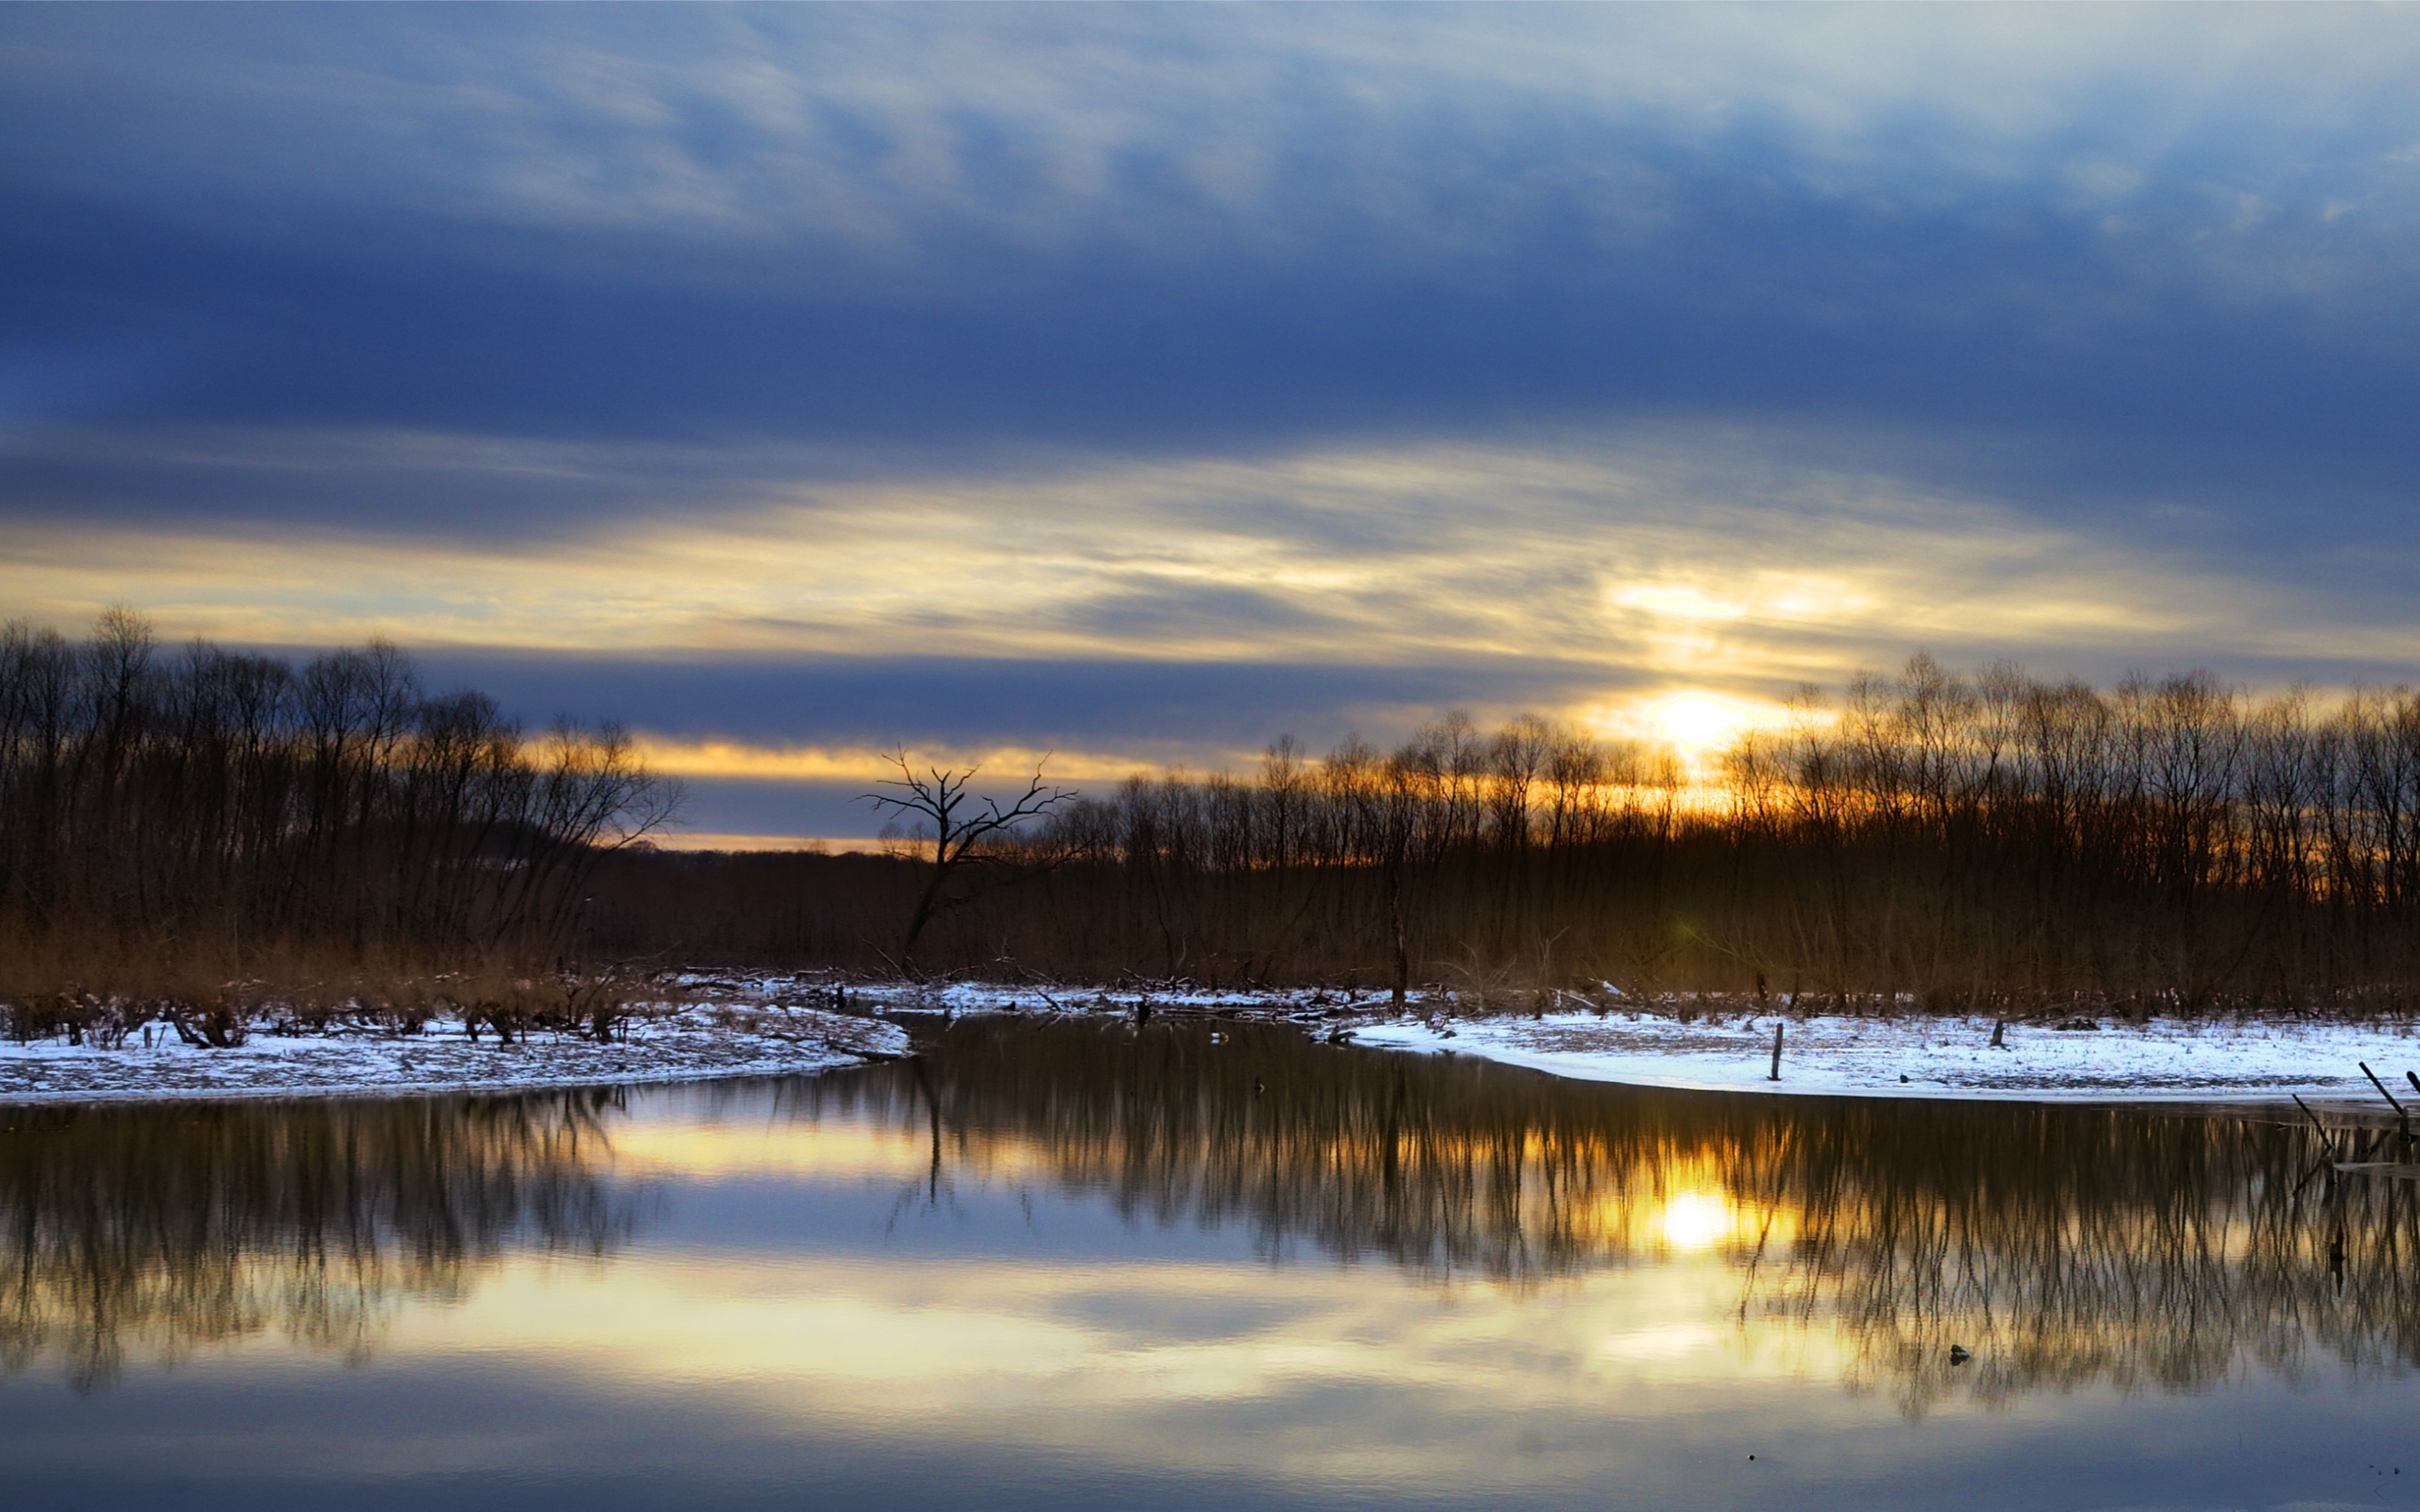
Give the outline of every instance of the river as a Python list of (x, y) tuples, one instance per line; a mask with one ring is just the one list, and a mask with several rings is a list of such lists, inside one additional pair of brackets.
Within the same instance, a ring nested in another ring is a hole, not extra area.
[[(1790, 1100), (1574, 1084), (1504, 1067), (1313, 1043), (1287, 1029), (1233, 1023), (971, 1019), (935, 1033), (915, 1060), (790, 1080), (504, 1096), (0, 1111), (0, 1477), (9, 1507), (175, 1506), (1583, 1507), (2187, 1507), (2420, 1504), (2420, 1182), (2337, 1170), (2295, 1112)], [(2381, 1129), (2355, 1154), (2405, 1159)]]

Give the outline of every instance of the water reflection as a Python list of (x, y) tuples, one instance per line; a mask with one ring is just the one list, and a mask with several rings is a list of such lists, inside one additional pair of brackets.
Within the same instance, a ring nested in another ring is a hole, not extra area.
[[(1718, 1297), (1736, 1344), (1780, 1352), (1919, 1415), (1954, 1397), (1991, 1406), (2040, 1391), (2196, 1392), (2249, 1368), (2298, 1381), (2322, 1370), (2403, 1373), (2420, 1357), (2413, 1183), (2335, 1173), (2310, 1127), (2277, 1119), (2122, 1110), (1762, 1100), (1590, 1087), (1479, 1063), (1326, 1049), (1283, 1030), (1235, 1025), (974, 1022), (956, 1025), (916, 1061), (825, 1078), (676, 1092), (10, 1113), (0, 1139), (0, 1363), (12, 1372), (48, 1356), (85, 1386), (108, 1381), (124, 1361), (269, 1330), (354, 1358), (373, 1349), (406, 1302), (456, 1300), (514, 1253), (613, 1254), (644, 1236), (635, 1168), (702, 1195), (789, 1130), (783, 1179), (886, 1171), (899, 1210), (945, 1208), (974, 1191), (1047, 1191), (1112, 1211), (1130, 1224), (1247, 1232), (1260, 1255), (1386, 1264), (1444, 1295), (1477, 1288), (1516, 1298), (1595, 1273), (1661, 1267)], [(737, 1241), (702, 1261), (740, 1278), (773, 1275), (781, 1263)], [(1652, 1350), (1660, 1322), (1650, 1319), (1617, 1350)], [(837, 1304), (817, 1328), (843, 1328), (854, 1304)]]
[(520, 1247), (604, 1256), (630, 1234), (637, 1198), (601, 1180), (604, 1120), (622, 1104), (616, 1093), (585, 1090), (528, 1097), (6, 1111), (0, 1134), (0, 1369), (14, 1374), (45, 1356), (60, 1361), (80, 1390), (109, 1382), (131, 1356), (173, 1361), (199, 1345), (273, 1329), (308, 1347), (363, 1359), (404, 1302), (459, 1300), (478, 1272)]
[(937, 1200), (953, 1179), (1028, 1168), (1065, 1190), (1096, 1190), (1132, 1221), (1249, 1226), (1262, 1252), (1280, 1257), (1305, 1243), (1341, 1258), (1382, 1258), (1441, 1285), (1472, 1278), (1513, 1288), (1700, 1252), (1727, 1262), (1743, 1331), (1836, 1332), (1851, 1386), (1891, 1393), (1914, 1415), (1956, 1394), (1984, 1404), (2102, 1381), (2122, 1391), (2200, 1391), (2249, 1365), (2294, 1381), (2332, 1362), (2358, 1376), (2420, 1364), (2419, 1227), (2412, 1181), (2336, 1173), (2311, 1127), (2276, 1119), (2122, 1109), (1758, 1099), (1606, 1088), (1471, 1062), (1323, 1050), (1278, 1029), (1085, 1024), (1035, 1027), (977, 1020), (953, 1029), (920, 1065), (797, 1086), (784, 1092), (795, 1117), (883, 1119), (929, 1141), (924, 1190)]

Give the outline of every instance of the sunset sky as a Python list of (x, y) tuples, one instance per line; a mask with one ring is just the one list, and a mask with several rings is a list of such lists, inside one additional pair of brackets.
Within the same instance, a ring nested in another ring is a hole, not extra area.
[(1049, 768), (1080, 788), (1140, 766), (1247, 767), (1276, 734), (1389, 741), (1450, 706), (1490, 721), (1525, 708), (1629, 733), (1680, 706), (1686, 733), (1916, 651), (2094, 679), (2203, 665), (2257, 690), (2420, 676), (2420, 8), (171, 8), (0, 7), (0, 612), (74, 632), (116, 602), (185, 637), (307, 652), (382, 634), (414, 651), (436, 687), (482, 686), (523, 717), (619, 717), (690, 783), (698, 836), (858, 836), (878, 821), (850, 803), (886, 747)]

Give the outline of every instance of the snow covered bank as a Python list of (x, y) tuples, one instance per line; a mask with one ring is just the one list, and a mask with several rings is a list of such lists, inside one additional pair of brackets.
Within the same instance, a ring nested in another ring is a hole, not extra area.
[(1994, 1050), (1990, 1019), (1833, 1017), (1785, 1020), (1781, 1081), (1769, 1081), (1775, 1014), (1683, 1020), (1668, 1011), (1576, 1011), (1532, 1017), (1458, 1017), (1451, 1000), (1428, 1003), (1421, 1017), (1390, 1016), (1382, 996), (1206, 990), (1187, 986), (1094, 988), (954, 984), (931, 990), (895, 988), (865, 995), (897, 1011), (1132, 1013), (1140, 1009), (1291, 1022), (1357, 1044), (1408, 1051), (1464, 1055), (1579, 1079), (1681, 1088), (1795, 1094), (2036, 1101), (2284, 1103), (2290, 1095), (2386, 1110), (2358, 1067), (2366, 1060), (2408, 1106), (2420, 1101), (2404, 1072), (2420, 1070), (2420, 1041), (2409, 1027), (2339, 1025), (2092, 1021), (2089, 1029), (2011, 1023)]
[(49, 1040), (23, 1045), (0, 1041), (0, 1104), (167, 1099), (489, 1091), (794, 1073), (830, 1069), (907, 1050), (907, 1035), (894, 1025), (806, 1008), (733, 1010), (708, 1004), (631, 1020), (628, 1039), (603, 1042), (541, 1034), (520, 1043), (501, 1046), (491, 1034), (473, 1042), (459, 1021), (432, 1021), (421, 1034), (404, 1038), (360, 1028), (288, 1037), (256, 1032), (244, 1044), (227, 1049), (196, 1049), (163, 1034), (154, 1045), (109, 1049)]
[(2156, 1021), (2142, 1027), (2110, 1020), (2079, 1030), (2010, 1023), (1997, 1050), (1988, 1018), (1787, 1018), (1780, 1082), (1769, 1081), (1775, 1014), (1682, 1019), (1668, 1011), (1458, 1018), (1450, 1000), (1423, 1003), (1420, 1018), (1389, 1015), (1383, 995), (1203, 989), (1185, 984), (1106, 988), (1041, 984), (863, 985), (847, 988), (848, 1013), (829, 1011), (830, 983), (798, 978), (694, 976), (681, 984), (696, 1003), (630, 1021), (628, 1040), (604, 1043), (541, 1034), (511, 1047), (470, 1039), (459, 1021), (436, 1021), (415, 1037), (356, 1028), (289, 1038), (257, 1032), (241, 1047), (212, 1051), (167, 1041), (121, 1049), (0, 1041), (0, 1104), (203, 1097), (408, 1093), (620, 1084), (812, 1072), (908, 1051), (906, 1032), (862, 1012), (1063, 1016), (1210, 1015), (1290, 1024), (1325, 1039), (1379, 1048), (1467, 1056), (1573, 1078), (1679, 1088), (1792, 1094), (2080, 1102), (2285, 1102), (2289, 1094), (2385, 1111), (2358, 1067), (2365, 1060), (2408, 1105), (2420, 1102), (2404, 1073), (2420, 1070), (2420, 1040), (2410, 1027)]
[(1991, 1048), (1991, 1019), (1817, 1017), (1783, 1020), (1781, 1080), (1769, 1081), (1776, 1016), (1686, 1024), (1667, 1016), (1582, 1012), (1510, 1019), (1394, 1021), (1355, 1029), (1356, 1042), (1406, 1050), (1466, 1055), (1579, 1079), (1673, 1088), (1800, 1094), (2044, 1101), (2284, 1102), (2291, 1094), (2387, 1109), (2358, 1067), (2366, 1060), (2408, 1106), (2420, 1100), (2404, 1072), (2420, 1069), (2420, 1041), (2407, 1029), (2335, 1025), (2192, 1024), (2159, 1020), (2142, 1027), (2105, 1021), (2090, 1030), (2009, 1023), (2001, 1049)]

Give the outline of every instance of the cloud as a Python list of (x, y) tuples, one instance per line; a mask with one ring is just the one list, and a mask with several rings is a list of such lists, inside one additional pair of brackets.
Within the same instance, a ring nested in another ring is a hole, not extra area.
[(2392, 677), (2419, 653), (2406, 586), (2420, 564), (2412, 238), (2420, 229), (2420, 15), (2392, 8), (998, 8), (7, 9), (0, 32), (0, 604), (65, 625), (130, 600), (178, 635), (310, 645), (380, 634), (514, 683), (535, 717), (554, 696), (675, 744), (730, 743), (737, 766), (906, 741), (1203, 762), (1296, 733), (1390, 734), (1451, 702), (1640, 719), (1650, 701), (1691, 692), (1746, 703), (1924, 645), (1951, 659), (2010, 655), (2077, 673), (2204, 661), (2256, 679)]
[[(1279, 255), (1301, 250), (1295, 231), (1358, 220), (1388, 223), (1404, 253), (1467, 248), (1473, 224), (1498, 220), (1507, 198), (1621, 181), (1639, 140), (1775, 155), (1771, 167), (1826, 192), (1907, 198), (1955, 183), (2092, 175), (2098, 200), (2216, 146), (2245, 188), (2311, 177), (2315, 145), (2408, 147), (2420, 27), (2395, 11), (2241, 8), (2190, 20), (2152, 9), (1153, 8), (371, 12), (106, 21), (72, 13), (11, 16), (0, 54), (20, 109), (50, 129), (4, 160), (19, 177), (194, 212), (231, 198), (569, 230), (638, 229), (692, 244), (799, 238), (908, 254), (943, 224), (1060, 252), (1103, 235), (1182, 249), (1189, 233), (1241, 226)], [(1450, 202), (1419, 229), (1441, 182), (1500, 214), (1457, 217)], [(2358, 154), (2324, 155), (2334, 176), (2360, 177)]]
[(862, 779), (868, 756), (903, 746), (951, 759), (1020, 762), (1032, 751), (1061, 751), (1089, 773), (1171, 764), (1249, 764), (1270, 739), (1290, 732), (1324, 748), (1356, 728), (1387, 737), (1445, 707), (1559, 707), (1631, 685), (1633, 674), (1577, 659), (1457, 657), (1422, 665), (1373, 666), (1332, 661), (1249, 662), (909, 656), (791, 658), (441, 648), (418, 654), (432, 684), (485, 687), (533, 724), (564, 711), (586, 719), (622, 718), (663, 747), (729, 752), (712, 762), (684, 761), (684, 769), (703, 778), (773, 771), (803, 779), (828, 768)]
[[(2373, 539), (2366, 576), (2341, 558), (2242, 560), (2227, 541), (2202, 542), (2195, 520), (2053, 521), (2032, 508), (1912, 474), (1861, 468), (1794, 433), (1704, 425), (1643, 427), (1622, 435), (1151, 461), (1069, 457), (1056, 470), (770, 481), (721, 508), (644, 512), (533, 540), (480, 544), (424, 535), (407, 510), (371, 529), (296, 531), (200, 521), (133, 529), (24, 524), (0, 554), (0, 595), (67, 622), (120, 598), (147, 605), (178, 633), (286, 643), (386, 634), (411, 644), (727, 659), (923, 657), (967, 661), (1428, 667), (1544, 660), (1778, 687), (1924, 642), (1947, 655), (2299, 657), (2320, 675), (2342, 659), (2408, 655), (2415, 630), (2396, 588), (2412, 556), (2409, 535)], [(489, 455), (487, 472), (608, 476), (630, 452), (546, 447), (529, 459)]]
[(170, 13), (13, 13), (0, 27), (0, 180), (15, 208), (0, 253), (19, 309), (85, 342), (172, 332), (178, 357), (146, 385), (50, 384), (49, 420), (273, 425), (979, 449), (1034, 442), (1165, 455), (1664, 413), (1836, 414), (2115, 437), (2170, 464), (2206, 443), (2297, 453), (2320, 430), (2368, 477), (2409, 475), (2408, 430), (2376, 395), (2405, 393), (2419, 110), (2402, 87), (2420, 28), (2395, 12), (2183, 16), (1801, 10), (1048, 11), (1000, 10), (258, 12), (219, 27)]

